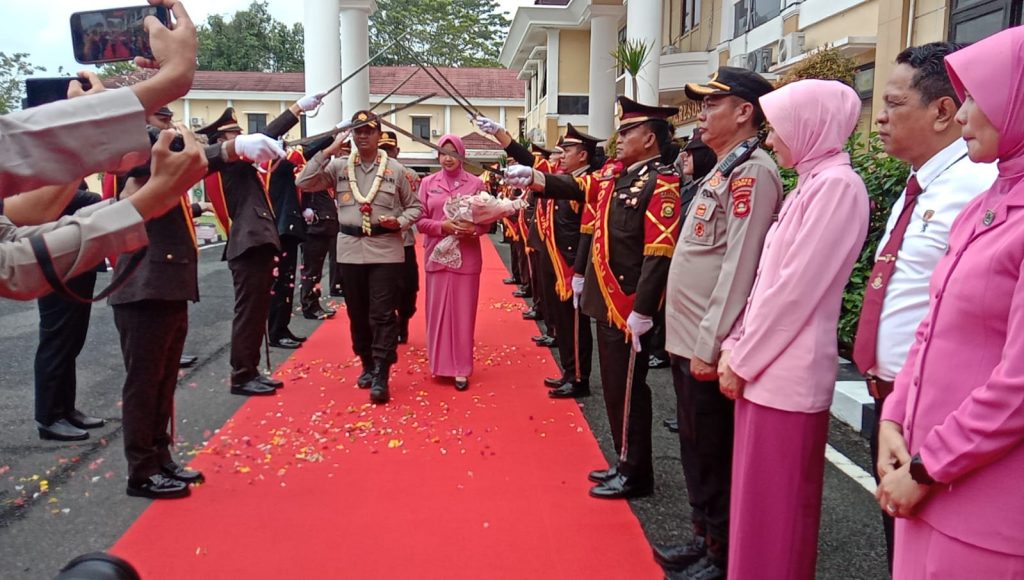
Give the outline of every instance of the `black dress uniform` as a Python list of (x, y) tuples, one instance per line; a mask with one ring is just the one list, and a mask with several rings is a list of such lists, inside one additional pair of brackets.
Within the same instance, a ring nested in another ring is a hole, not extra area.
[[(304, 316), (313, 319), (327, 318), (328, 314), (319, 300), (323, 294), (321, 281), (325, 259), (329, 254), (333, 256), (339, 231), (336, 203), (332, 189), (313, 192), (303, 192), (303, 208), (312, 210), (314, 215), (311, 223), (307, 224), (306, 230), (307, 238), (302, 251), (301, 305)], [(329, 284), (333, 279), (333, 271), (337, 268), (332, 258), (329, 264)]]
[[(101, 427), (104, 420), (86, 417), (76, 410), (76, 360), (86, 341), (92, 305), (68, 299), (57, 292), (37, 299), (40, 316), (39, 341), (34, 362), (35, 396), (35, 418), (41, 439), (80, 440), (88, 438), (88, 433), (82, 429)], [(69, 280), (65, 283), (69, 289), (81, 296), (93, 296), (96, 280), (96, 271), (92, 270)], [(69, 215), (100, 200), (100, 195), (79, 189), (61, 215)]]
[(302, 214), (300, 195), (295, 186), (295, 171), (304, 165), (303, 153), (297, 149), (292, 149), (285, 158), (275, 163), (269, 175), (268, 191), (276, 219), (278, 233), (281, 241), (281, 250), (277, 257), (277, 265), (267, 323), (267, 331), (271, 346), (286, 348), (298, 348), (302, 342), (288, 329), (292, 314), (299, 246), (306, 241), (306, 224)]
[[(277, 226), (268, 194), (257, 170), (248, 163), (241, 161), (225, 165), (218, 173), (207, 178), (207, 193), (223, 196), (231, 223), (224, 254), (233, 278), (235, 300), (230, 359), (232, 393), (244, 395), (270, 395), (282, 383), (264, 377), (259, 373), (260, 347), (265, 334), (273, 280), (274, 257), (282, 250)], [(208, 135), (213, 142), (226, 131), (240, 131), (232, 108), (228, 108), (219, 120), (197, 132)], [(283, 135), (299, 121), (298, 117), (288, 109), (269, 124), (262, 133), (272, 138), (277, 138)]]
[[(203, 213), (198, 204), (190, 204), (183, 195), (180, 204), (163, 215), (145, 223), (149, 244), (144, 257), (123, 285), (110, 295), (108, 303), (112, 306), (126, 373), (123, 389), (122, 406), (125, 453), (128, 466), (128, 494), (146, 497), (180, 497), (188, 495), (187, 484), (202, 481), (202, 474), (181, 467), (173, 460), (170, 449), (173, 439), (173, 408), (180, 361), (188, 329), (188, 302), (199, 301), (197, 265), (198, 247), (192, 219)], [(206, 150), (210, 174), (224, 168), (219, 145), (210, 145)], [(120, 276), (129, 266), (131, 255), (125, 254), (117, 260), (114, 276)], [(149, 164), (134, 169), (129, 175), (139, 180), (147, 179)]]
[[(610, 469), (591, 473), (591, 479), (600, 483), (589, 492), (599, 498), (625, 498), (646, 495), (653, 491), (654, 479), (651, 440), (651, 391), (646, 382), (648, 367), (639, 356), (635, 357), (632, 377), (628, 376), (632, 348), (626, 320), (631, 311), (653, 318), (662, 307), (666, 281), (679, 221), (679, 178), (674, 168), (660, 163), (659, 157), (639, 161), (626, 168), (618, 161), (609, 162), (599, 171), (581, 178), (561, 175), (547, 175), (541, 196), (590, 203), (592, 208), (584, 224), (586, 231), (592, 231), (581, 306), (583, 313), (595, 319), (601, 378), (607, 413), (620, 463)], [(619, 131), (648, 122), (661, 122), (678, 111), (674, 108), (648, 107), (620, 97), (621, 113)], [(642, 353), (649, 348), (649, 332), (640, 338)], [(631, 380), (629, 416), (625, 414), (627, 385)]]
[[(522, 248), (520, 272), (526, 271), (527, 283), (522, 293), (524, 297), (532, 297), (534, 315), (530, 318), (544, 321), (545, 332), (539, 337), (534, 339), (540, 346), (552, 346), (556, 343), (554, 337), (557, 333), (552, 316), (545, 309), (545, 287), (554, 274), (547, 271), (545, 256), (547, 249), (537, 225), (538, 214), (546, 211), (546, 204), (542, 204), (531, 194), (527, 193), (528, 206), (521, 212), (520, 226), (525, 239)], [(552, 173), (557, 170), (548, 160), (552, 152), (533, 143), (529, 151), (514, 139), (504, 150), (520, 164), (529, 166), (546, 173)]]

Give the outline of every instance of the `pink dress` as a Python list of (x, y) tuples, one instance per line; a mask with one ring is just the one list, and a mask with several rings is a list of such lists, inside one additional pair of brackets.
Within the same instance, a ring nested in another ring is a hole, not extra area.
[[(442, 231), (442, 224), (446, 219), (444, 208), (446, 200), (453, 196), (472, 195), (484, 189), (483, 181), (464, 171), (452, 177), (442, 170), (423, 179), (419, 193), (424, 212), (417, 224), (417, 229), (422, 234), (425, 252), (425, 292), (428, 357), (431, 371), (434, 376), (451, 377), (467, 377), (472, 375), (475, 326), (482, 259), (479, 237), (460, 237), (462, 265), (456, 270), (429, 260), (433, 248), (446, 236)], [(477, 233), (486, 233), (488, 227), (480, 227)]]

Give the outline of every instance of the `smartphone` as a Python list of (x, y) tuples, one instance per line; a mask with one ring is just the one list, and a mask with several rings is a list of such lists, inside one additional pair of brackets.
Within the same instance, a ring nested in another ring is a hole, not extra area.
[(69, 86), (71, 81), (78, 80), (82, 85), (83, 90), (88, 90), (92, 87), (87, 79), (76, 77), (58, 77), (56, 78), (29, 78), (25, 80), (25, 99), (24, 108), (29, 108), (57, 101), (66, 99)]
[(96, 64), (132, 60), (136, 55), (151, 59), (152, 53), (148, 35), (144, 29), (143, 22), (147, 16), (154, 16), (166, 26), (170, 27), (170, 15), (167, 7), (145, 6), (107, 9), (73, 13), (70, 18), (72, 42), (76, 61), (83, 64)]

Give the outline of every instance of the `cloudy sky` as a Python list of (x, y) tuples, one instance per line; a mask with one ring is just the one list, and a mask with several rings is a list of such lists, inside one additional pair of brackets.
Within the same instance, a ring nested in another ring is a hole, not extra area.
[[(73, 12), (94, 9), (140, 4), (141, 0), (48, 0), (41, 2), (3, 0), (4, 17), (0, 21), (0, 50), (7, 53), (22, 52), (30, 53), (30, 62), (48, 69), (43, 75), (55, 76), (59, 67), (63, 66), (65, 71), (74, 72), (84, 67), (74, 61), (71, 47), (69, 27), (69, 17)], [(249, 5), (252, 0), (184, 0), (190, 15), (197, 24), (213, 13), (232, 13)], [(269, 0), (270, 10), (276, 18), (290, 24), (302, 20), (302, 0)], [(499, 0), (499, 4), (512, 16), (517, 6), (533, 4), (532, 0)]]

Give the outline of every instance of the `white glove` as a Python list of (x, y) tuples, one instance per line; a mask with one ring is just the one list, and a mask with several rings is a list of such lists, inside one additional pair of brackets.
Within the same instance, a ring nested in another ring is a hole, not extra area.
[(341, 122), (336, 125), (336, 128), (344, 130), (346, 130), (354, 124), (351, 120), (346, 120)]
[(316, 94), (307, 95), (298, 100), (296, 104), (304, 112), (308, 112), (314, 110), (319, 107), (326, 93), (318, 93)]
[(479, 130), (489, 135), (495, 135), (500, 131), (505, 130), (502, 126), (496, 122), (486, 117), (476, 117), (475, 122)]
[(513, 165), (505, 169), (504, 175), (506, 184), (518, 188), (526, 188), (533, 184), (534, 178), (534, 170), (530, 167), (523, 165)]
[(571, 281), (571, 285), (573, 293), (573, 300), (574, 308), (579, 308), (579, 303), (584, 287), (584, 276), (578, 274), (574, 274)]
[(250, 134), (248, 135), (241, 135), (234, 140), (234, 147), (238, 156), (247, 160), (257, 163), (261, 163), (282, 158), (285, 156), (285, 152), (277, 141), (263, 134)]
[(310, 208), (308, 208), (303, 211), (302, 215), (304, 219), (307, 224), (312, 224), (315, 219), (315, 212)]
[(654, 322), (652, 318), (647, 316), (641, 315), (634, 311), (628, 317), (626, 323), (631, 335), (633, 348), (635, 352), (641, 352), (641, 346), (640, 339), (642, 335), (650, 331), (654, 327)]
[(528, 207), (528, 203), (524, 195), (511, 201), (512, 214)]

